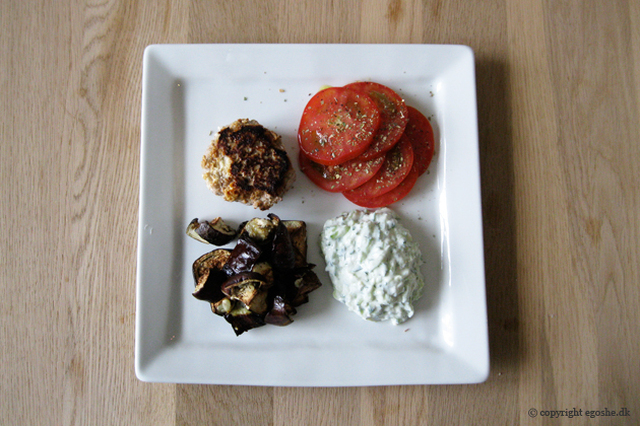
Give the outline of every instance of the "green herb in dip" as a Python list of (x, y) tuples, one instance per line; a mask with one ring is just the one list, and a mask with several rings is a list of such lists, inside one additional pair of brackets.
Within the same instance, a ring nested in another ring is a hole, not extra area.
[(375, 321), (384, 321), (388, 320), (397, 325), (412, 317), (414, 313), (413, 303), (422, 295), (424, 283), (420, 268), (423, 262), (418, 244), (414, 242), (409, 232), (398, 221), (398, 216), (389, 208), (383, 208), (376, 211), (365, 211), (357, 210), (343, 214), (325, 223), (321, 235), (320, 244), (326, 263), (326, 269), (332, 281), (334, 290), (333, 297), (363, 318)]

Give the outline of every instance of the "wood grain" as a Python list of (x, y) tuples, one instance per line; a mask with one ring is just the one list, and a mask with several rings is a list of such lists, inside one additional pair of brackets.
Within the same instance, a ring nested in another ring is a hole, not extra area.
[[(0, 246), (0, 425), (152, 424), (157, 425), (248, 425), (581, 424), (638, 424), (640, 420), (640, 268), (640, 192), (636, 185), (640, 171), (640, 1), (625, 0), (583, 2), (543, 0), (381, 0), (155, 1), (143, 2), (62, 0), (58, 2), (30, 0), (0, 2), (0, 180), (0, 225), (4, 231)], [(133, 364), (137, 217), (138, 213), (141, 67), (143, 48), (152, 43), (455, 43), (471, 45), (476, 56), (487, 289), (492, 373), (486, 384), (463, 386), (407, 386), (360, 388), (275, 388), (146, 384), (135, 379)], [(584, 411), (625, 408), (631, 416), (586, 418)], [(582, 417), (549, 419), (544, 410), (583, 409)], [(534, 419), (527, 413), (532, 407), (540, 412)]]

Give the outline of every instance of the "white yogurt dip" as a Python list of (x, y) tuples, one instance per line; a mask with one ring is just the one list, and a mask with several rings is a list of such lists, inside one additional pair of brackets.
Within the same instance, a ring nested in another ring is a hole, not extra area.
[(420, 268), (423, 262), (418, 244), (414, 242), (409, 232), (399, 223), (397, 215), (387, 207), (374, 211), (353, 210), (325, 222), (320, 240), (321, 249), (326, 260), (326, 270), (329, 274), (334, 287), (333, 296), (364, 319), (375, 321), (384, 321), (388, 320), (397, 325), (412, 317), (414, 313), (413, 303), (422, 295), (424, 281)]

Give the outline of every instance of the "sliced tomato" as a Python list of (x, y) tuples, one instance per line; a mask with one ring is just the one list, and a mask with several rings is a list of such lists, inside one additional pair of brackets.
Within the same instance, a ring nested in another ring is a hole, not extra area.
[(399, 140), (408, 122), (408, 115), (407, 108), (404, 101), (397, 93), (387, 86), (378, 83), (370, 82), (354, 82), (343, 87), (356, 90), (369, 96), (376, 104), (380, 112), (381, 121), (378, 129), (369, 148), (362, 155), (362, 159), (370, 159), (382, 155), (391, 149)]
[(308, 158), (317, 163), (330, 166), (340, 164), (355, 158), (361, 154), (371, 145), (374, 135), (380, 124), (380, 113), (378, 107), (371, 98), (362, 92), (342, 87), (330, 87), (319, 92), (311, 98), (304, 110), (298, 132), (298, 142), (300, 148)]
[(383, 165), (385, 157), (381, 157), (364, 161), (359, 158), (334, 166), (326, 166), (316, 163), (311, 160), (301, 151), (299, 153), (299, 162), (301, 171), (315, 184), (319, 187), (330, 192), (341, 192), (350, 190), (363, 184), (373, 177)]
[(408, 115), (409, 119), (404, 134), (411, 142), (414, 152), (415, 158), (413, 167), (418, 169), (419, 175), (423, 174), (427, 171), (434, 154), (434, 147), (435, 143), (433, 129), (428, 119), (418, 110), (408, 105)]
[(412, 168), (414, 160), (414, 155), (411, 143), (407, 138), (402, 137), (399, 143), (386, 154), (384, 163), (381, 169), (369, 180), (362, 185), (352, 190), (344, 192), (345, 196), (350, 200), (359, 205), (359, 203), (353, 200), (365, 200), (377, 197), (392, 190), (400, 184), (410, 172)]
[(361, 199), (352, 199), (345, 193), (344, 193), (347, 198), (355, 204), (365, 208), (376, 208), (388, 206), (406, 197), (415, 184), (419, 176), (418, 169), (412, 168), (410, 172), (400, 184), (390, 191), (376, 197)]

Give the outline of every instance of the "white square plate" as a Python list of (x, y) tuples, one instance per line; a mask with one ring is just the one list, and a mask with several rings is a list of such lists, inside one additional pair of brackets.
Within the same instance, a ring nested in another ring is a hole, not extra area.
[[(476, 383), (488, 377), (489, 363), (482, 232), (474, 56), (467, 46), (443, 45), (222, 45), (153, 45), (145, 50), (143, 64), (140, 214), (139, 218), (135, 363), (137, 377), (145, 381), (191, 383), (290, 386), (341, 386)], [(436, 137), (436, 153), (428, 174), (423, 175), (407, 198), (391, 206), (421, 246), (426, 262), (422, 270), (427, 281), (425, 294), (417, 304), (415, 317), (398, 326), (364, 321), (331, 297), (332, 288), (318, 245), (318, 237), (325, 220), (357, 207), (338, 194), (330, 194), (316, 188), (298, 169), (296, 131), (304, 106), (323, 85), (342, 85), (358, 80), (371, 80), (387, 85), (431, 119)], [(251, 118), (280, 134), (297, 171), (296, 184), (271, 211), (283, 218), (307, 221), (310, 260), (324, 285), (310, 295), (310, 303), (300, 306), (292, 324), (286, 327), (265, 326), (236, 337), (229, 323), (211, 313), (209, 305), (192, 297), (194, 285), (190, 267), (195, 259), (213, 248), (191, 239), (184, 232), (191, 218), (211, 219), (220, 216), (233, 225), (268, 214), (243, 204), (227, 202), (209, 192), (201, 176), (200, 160), (217, 129), (239, 118)]]

